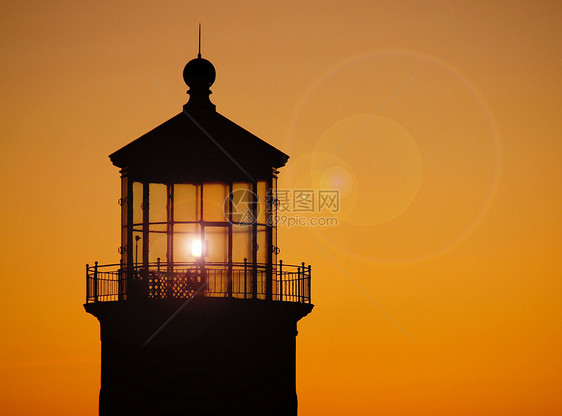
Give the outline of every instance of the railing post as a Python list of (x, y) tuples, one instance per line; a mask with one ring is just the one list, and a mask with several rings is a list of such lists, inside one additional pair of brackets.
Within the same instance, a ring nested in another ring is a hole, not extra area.
[(282, 301), (283, 299), (283, 262), (281, 259), (279, 262), (279, 300)]
[(123, 261), (121, 257), (120, 262), (120, 266), (118, 272), (118, 300), (123, 300), (124, 291), (123, 276)]
[(309, 265), (308, 268), (307, 287), (308, 285), (308, 303), (312, 302), (311, 301), (311, 265)]
[[(157, 273), (152, 277), (153, 281), (153, 285), (157, 284), (160, 290), (154, 290), (153, 295), (158, 298), (163, 298), (167, 292), (172, 290), (171, 289), (173, 285), (169, 280), (170, 273), (169, 264), (168, 265), (168, 273), (166, 273), (165, 282), (165, 287), (163, 287), (163, 280), (160, 275), (161, 261), (160, 257), (157, 257)], [(150, 276), (150, 271), (147, 275)], [(150, 277), (147, 278), (150, 279)]]
[(94, 268), (94, 302), (97, 302), (98, 300), (98, 263), (96, 260)]
[(292, 294), (291, 292), (292, 297), (292, 301), (298, 301), (298, 287), (300, 279), (300, 266), (296, 266), (297, 268), (297, 273), (293, 280), (292, 285)]
[(248, 298), (247, 297), (247, 258), (244, 258), (244, 299)]
[(296, 266), (297, 268), (297, 273), (294, 279), (293, 278), (292, 291), (292, 301), (298, 301), (298, 287), (300, 279), (300, 266)]
[(295, 296), (295, 299), (298, 303), (300, 295), (299, 285), (300, 287), (301, 275), (301, 266), (297, 266), (297, 276), (295, 279), (295, 283), (293, 291), (293, 296)]
[(86, 264), (86, 303), (88, 303), (90, 294), (89, 295), (90, 289), (89, 269), (89, 264)]
[[(232, 299), (233, 295), (233, 272), (232, 257), (229, 257), (227, 265), (227, 297)], [(224, 266), (220, 271), (221, 271), (221, 277), (222, 275), (224, 270)], [(229, 233), (229, 238), (232, 238), (232, 233)], [(231, 247), (231, 245), (228, 246)]]
[[(202, 293), (201, 292), (201, 296), (208, 296), (208, 294), (212, 294), (212, 291), (209, 286), (209, 276), (208, 272), (205, 267), (205, 261), (203, 256), (202, 255), (200, 265), (201, 277), (204, 287), (204, 289)], [(202, 250), (205, 250), (204, 246)]]
[(304, 262), (301, 263), (302, 267), (302, 273), (299, 286), (299, 301), (303, 303), (304, 303), (305, 294), (304, 290), (304, 286), (305, 274), (306, 267)]

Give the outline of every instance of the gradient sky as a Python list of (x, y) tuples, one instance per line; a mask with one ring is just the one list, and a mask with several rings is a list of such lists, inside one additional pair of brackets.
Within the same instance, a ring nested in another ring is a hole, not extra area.
[[(179, 112), (177, 105), (186, 102), (183, 66), (196, 55), (197, 23), (203, 23), (203, 54), (218, 70), (212, 98), (219, 112), (292, 156), (281, 172), (280, 188), (340, 188), (342, 196), (338, 227), (280, 227), (281, 258), (288, 263), (312, 263), (314, 312), (299, 323), (297, 379), (300, 415), (562, 415), (562, 245), (561, 6), (553, 1), (523, 1), (261, 2), (17, 2), (0, 4), (1, 79), (0, 208), (0, 276), (1, 280), (0, 411), (13, 415), (96, 415), (100, 373), (99, 323), (84, 311), (84, 264), (117, 262), (119, 241), (119, 173), (106, 156)], [(313, 177), (313, 173), (370, 118), (369, 122)]]

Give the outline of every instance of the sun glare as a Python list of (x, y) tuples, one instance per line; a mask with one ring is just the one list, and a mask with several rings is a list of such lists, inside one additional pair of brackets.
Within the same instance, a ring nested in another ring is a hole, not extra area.
[(196, 239), (191, 241), (191, 255), (194, 257), (201, 257), (202, 253), (202, 243), (200, 239)]

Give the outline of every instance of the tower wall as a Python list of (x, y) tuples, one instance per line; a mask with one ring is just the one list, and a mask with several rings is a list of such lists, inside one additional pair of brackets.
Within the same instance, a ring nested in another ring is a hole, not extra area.
[[(186, 304), (168, 301), (136, 302), (108, 302), (87, 304), (85, 308), (99, 319), (101, 328), (102, 354), (102, 366), (100, 400), (100, 415), (132, 414), (187, 415), (297, 415), (297, 402), (295, 381), (297, 321), (311, 311), (312, 306), (307, 304), (229, 299), (195, 298)], [(181, 310), (153, 338), (153, 335), (177, 310)]]

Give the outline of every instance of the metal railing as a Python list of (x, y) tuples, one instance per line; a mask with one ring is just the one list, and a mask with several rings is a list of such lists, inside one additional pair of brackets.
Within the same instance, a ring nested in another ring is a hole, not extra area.
[(96, 262), (94, 266), (86, 265), (86, 303), (129, 300), (136, 299), (187, 299), (194, 296), (252, 299), (306, 303), (311, 303), (311, 266), (305, 266), (304, 262), (299, 266), (285, 264), (281, 261), (272, 265), (250, 263), (246, 261), (238, 263), (184, 263), (164, 264), (159, 262), (151, 263), (146, 267), (140, 264), (134, 265), (128, 269), (126, 265), (118, 264), (100, 265)]

